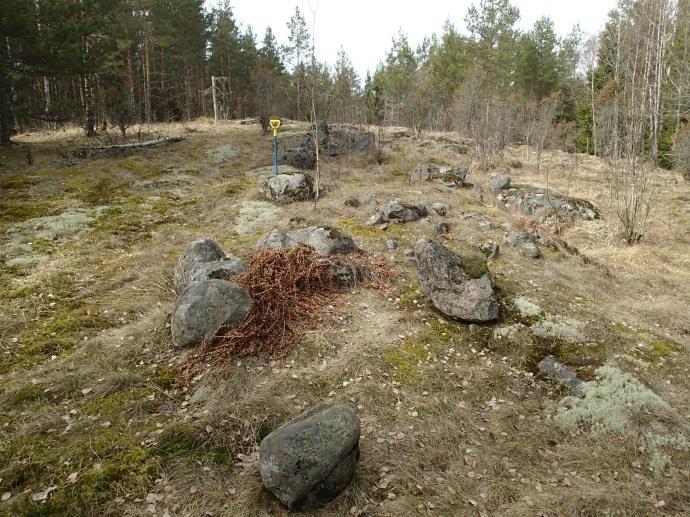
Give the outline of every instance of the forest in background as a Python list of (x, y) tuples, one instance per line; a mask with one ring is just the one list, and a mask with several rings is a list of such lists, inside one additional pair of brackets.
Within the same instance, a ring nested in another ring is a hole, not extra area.
[(0, 21), (4, 41), (0, 48), (0, 103), (2, 144), (9, 144), (14, 131), (78, 122), (89, 136), (112, 130), (122, 133), (135, 124), (186, 120), (213, 115), (212, 76), (221, 118), (280, 116), (305, 121), (315, 116), (335, 122), (409, 126), (418, 130), (457, 130), (474, 139), (480, 163), (488, 167), (507, 143), (524, 142), (539, 151), (545, 147), (595, 154), (615, 161), (626, 160), (625, 169), (652, 162), (667, 168), (690, 169), (690, 140), (687, 128), (690, 99), (690, 0), (621, 0), (600, 34), (585, 35), (576, 26), (567, 37), (559, 37), (550, 18), (540, 18), (528, 32), (518, 30), (519, 12), (508, 0), (480, 0), (466, 11), (466, 35), (449, 22), (414, 49), (403, 31), (395, 35), (390, 49), (372, 75), (359, 77), (343, 48), (334, 64), (323, 63), (314, 58), (312, 14), (296, 10), (288, 23), (289, 41), (279, 43), (269, 27), (261, 38), (235, 19), (229, 0), (207, 11), (202, 0), (1, 0)]

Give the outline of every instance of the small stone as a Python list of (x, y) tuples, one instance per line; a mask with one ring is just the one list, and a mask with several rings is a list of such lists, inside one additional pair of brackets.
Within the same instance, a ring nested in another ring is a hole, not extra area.
[(0, 499), (3, 503), (4, 502), (8, 500), (12, 497), (12, 493), (10, 492), (4, 492), (1, 497)]
[(397, 241), (395, 239), (391, 238), (387, 238), (385, 242), (387, 249), (392, 251), (393, 250), (397, 249), (398, 245)]
[(448, 211), (450, 208), (449, 204), (443, 203), (432, 203), (431, 208), (437, 215), (442, 216), (446, 216)]
[(557, 360), (554, 356), (548, 355), (538, 363), (538, 368), (541, 373), (547, 377), (570, 388), (574, 394), (580, 397), (584, 396), (585, 390), (585, 383), (577, 377), (576, 373), (571, 369)]

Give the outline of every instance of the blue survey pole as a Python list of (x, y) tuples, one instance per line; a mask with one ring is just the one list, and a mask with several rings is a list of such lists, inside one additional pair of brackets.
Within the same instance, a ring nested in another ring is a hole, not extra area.
[(274, 150), (274, 175), (278, 175), (279, 171), (278, 158), (278, 129), (282, 122), (278, 119), (270, 119), (270, 126), (273, 130), (274, 140), (273, 138)]

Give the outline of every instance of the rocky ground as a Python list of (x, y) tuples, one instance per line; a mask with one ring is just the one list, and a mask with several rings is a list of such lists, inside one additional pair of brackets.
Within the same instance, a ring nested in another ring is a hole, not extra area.
[[(271, 140), (250, 123), (156, 125), (147, 136), (182, 134), (186, 140), (113, 158), (76, 159), (70, 151), (86, 144), (76, 130), (22, 135), (0, 157), (0, 515), (285, 515), (289, 512), (264, 488), (259, 474), (258, 443), (274, 429), (317, 403), (348, 402), (355, 407), (361, 424), (360, 456), (353, 485), (317, 515), (684, 515), (690, 505), (690, 405), (688, 371), (690, 276), (690, 185), (674, 174), (660, 171), (655, 175), (656, 199), (647, 235), (639, 246), (623, 246), (605, 177), (606, 165), (597, 158), (547, 151), (541, 173), (526, 148), (511, 148), (488, 174), (473, 167), (472, 146), (454, 134), (433, 134), (415, 138), (405, 129), (387, 128), (381, 155), (338, 150), (322, 164), (320, 201), (271, 202), (260, 191), (272, 174)], [(246, 259), (262, 235), (276, 228), (285, 233), (325, 224), (351, 236), (358, 247), (386, 261), (397, 274), (385, 289), (361, 288), (343, 291), (318, 323), (283, 357), (237, 357), (226, 365), (211, 365), (185, 387), (175, 369), (189, 352), (173, 347), (169, 318), (176, 295), (173, 272), (184, 247), (199, 236), (215, 239), (227, 253)], [(462, 262), (471, 280), (489, 274), (495, 287), (497, 321), (467, 323), (443, 315), (458, 308), (431, 294), (427, 277), (418, 274), (414, 250), (420, 238), (436, 239), (451, 252), (483, 259)], [(284, 129), (297, 135), (305, 129), (289, 123)]]

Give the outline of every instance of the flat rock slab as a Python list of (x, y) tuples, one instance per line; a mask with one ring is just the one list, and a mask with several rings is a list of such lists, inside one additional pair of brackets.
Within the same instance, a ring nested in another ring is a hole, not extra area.
[(554, 356), (548, 355), (538, 363), (538, 369), (546, 377), (571, 389), (574, 394), (580, 397), (584, 396), (585, 388), (585, 382), (579, 379), (574, 371), (559, 361)]
[(235, 219), (234, 229), (240, 235), (248, 235), (253, 234), (260, 230), (264, 229), (278, 218), (282, 211), (282, 208), (272, 203), (265, 201), (244, 201), (240, 207), (238, 216)]
[(499, 303), (493, 279), (486, 265), (486, 259), (483, 255), (474, 252), (460, 255), (446, 248), (438, 241), (420, 239), (415, 246), (415, 254), (421, 286), (435, 307), (444, 314), (465, 321), (478, 323), (496, 320), (499, 315)]
[(14, 225), (6, 231), (12, 241), (22, 243), (40, 240), (54, 240), (68, 238), (76, 235), (90, 226), (107, 211), (108, 207), (99, 207), (70, 210), (54, 216), (48, 216), (30, 219)]
[(249, 311), (251, 303), (250, 293), (243, 288), (224, 280), (212, 279), (192, 283), (181, 292), (173, 308), (171, 319), (171, 331), (174, 345), (179, 348), (186, 348), (195, 346), (214, 337), (222, 329), (230, 329), (238, 326), (242, 322)]
[(360, 423), (355, 410), (350, 404), (320, 404), (300, 415), (295, 419), (272, 432), (261, 443), (259, 452), (260, 472), (264, 485), (289, 509), (310, 510), (321, 507), (339, 495), (352, 481), (359, 456)]

